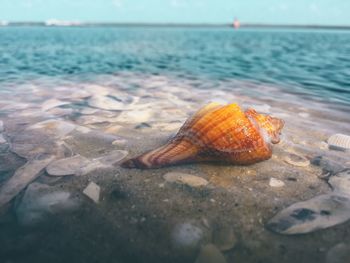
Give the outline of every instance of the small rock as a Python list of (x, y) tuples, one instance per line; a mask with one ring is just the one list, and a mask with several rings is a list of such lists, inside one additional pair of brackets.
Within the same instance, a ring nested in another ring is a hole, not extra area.
[(49, 164), (46, 168), (47, 173), (52, 176), (61, 176), (72, 175), (76, 174), (84, 167), (88, 165), (90, 161), (86, 158), (82, 156), (78, 155), (75, 156), (63, 159), (57, 160)]
[(231, 249), (236, 245), (237, 241), (237, 239), (234, 232), (232, 227), (226, 226), (221, 226), (214, 230), (213, 237), (213, 242), (219, 250), (223, 251), (227, 251)]
[(340, 243), (336, 245), (329, 250), (326, 257), (326, 263), (341, 263), (350, 262), (350, 245), (344, 243)]
[(329, 137), (328, 142), (327, 140), (330, 149), (339, 150), (343, 151), (350, 150), (350, 136), (342, 134), (335, 134)]
[(286, 184), (284, 182), (275, 178), (270, 178), (269, 185), (272, 187), (282, 187)]
[(6, 141), (2, 134), (0, 134), (0, 144), (6, 143)]
[(18, 220), (21, 225), (28, 226), (32, 226), (37, 224), (45, 220), (50, 216), (54, 216), (58, 213), (68, 212), (72, 212), (78, 208), (80, 202), (75, 198), (68, 192), (60, 190), (55, 189), (46, 185), (38, 183), (32, 183), (27, 188), (21, 201), (16, 210), (16, 215)]
[(173, 183), (184, 184), (193, 187), (203, 187), (207, 185), (208, 185), (208, 181), (206, 179), (196, 176), (189, 174), (174, 172), (170, 172), (166, 174), (162, 177), (168, 182)]
[(289, 153), (284, 157), (284, 161), (292, 165), (300, 167), (305, 167), (310, 165), (310, 161), (304, 157), (298, 155), (293, 153)]
[(90, 182), (88, 186), (83, 190), (83, 193), (96, 203), (99, 203), (100, 191), (100, 186), (99, 186), (95, 183), (94, 182)]
[(0, 132), (3, 132), (4, 131), (4, 127), (3, 122), (4, 121), (0, 120)]
[(211, 244), (209, 244), (202, 247), (196, 260), (195, 263), (225, 263), (227, 262), (224, 256), (218, 249), (215, 245)]

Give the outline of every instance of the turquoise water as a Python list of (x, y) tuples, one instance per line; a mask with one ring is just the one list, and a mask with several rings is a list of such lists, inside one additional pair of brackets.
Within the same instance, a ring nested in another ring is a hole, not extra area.
[(350, 104), (350, 32), (346, 31), (273, 30), (251, 29), (235, 31), (229, 28), (182, 28), (116, 27), (56, 28), (34, 27), (0, 27), (0, 83), (4, 87), (48, 76), (58, 81), (67, 79), (88, 80), (103, 75), (115, 74), (122, 71), (156, 75), (169, 75), (186, 79), (195, 79), (203, 82), (213, 81), (211, 87), (215, 88), (215, 81), (231, 79), (247, 80), (251, 82), (274, 84), (284, 91), (298, 94), (309, 99), (318, 99)]

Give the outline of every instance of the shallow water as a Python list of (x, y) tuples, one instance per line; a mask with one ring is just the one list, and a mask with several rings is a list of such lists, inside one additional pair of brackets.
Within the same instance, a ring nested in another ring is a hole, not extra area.
[[(22, 28), (0, 28), (0, 125), (0, 134), (4, 140), (0, 145), (0, 260), (6, 262), (153, 262), (195, 262), (202, 245), (212, 244), (221, 249), (227, 262), (334, 262), (332, 248), (341, 243), (349, 244), (349, 223), (302, 235), (286, 236), (274, 233), (266, 228), (269, 219), (289, 205), (332, 191), (321, 169), (333, 173), (350, 166), (349, 152), (328, 149), (327, 140), (334, 133), (350, 134), (350, 71), (350, 33), (337, 31), (301, 31), (208, 29), (204, 28)], [(192, 113), (210, 101), (225, 103), (235, 102), (284, 119), (286, 124), (281, 142), (274, 146), (274, 156), (268, 161), (244, 167), (221, 164), (189, 164), (153, 170), (121, 169), (118, 164), (126, 152), (131, 157), (158, 146), (170, 139)], [(181, 172), (201, 177), (209, 183), (204, 188), (167, 182), (163, 176), (169, 172)], [(284, 161), (292, 152), (310, 161), (319, 156), (336, 164), (296, 166)], [(55, 175), (51, 158), (58, 160), (78, 155), (73, 164), (63, 166), (66, 176)], [(99, 202), (95, 203), (82, 192), (91, 181), (101, 186)], [(281, 187), (272, 187), (270, 179), (283, 181)], [(16, 178), (15, 184), (8, 182)], [(6, 188), (11, 190), (5, 196)]]

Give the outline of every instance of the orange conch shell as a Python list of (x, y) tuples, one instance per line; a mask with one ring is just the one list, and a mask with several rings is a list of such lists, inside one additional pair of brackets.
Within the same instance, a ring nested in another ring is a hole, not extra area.
[(210, 103), (201, 109), (185, 122), (175, 137), (165, 145), (135, 158), (126, 161), (122, 163), (122, 167), (129, 168), (155, 168), (182, 163), (186, 163), (206, 161), (217, 161), (226, 162), (234, 164), (250, 164), (265, 160), (270, 158), (272, 154), (272, 148), (271, 143), (278, 143), (280, 132), (284, 125), (284, 121), (264, 114), (259, 114), (253, 109), (242, 111), (240, 107), (236, 104), (222, 105), (215, 103)]

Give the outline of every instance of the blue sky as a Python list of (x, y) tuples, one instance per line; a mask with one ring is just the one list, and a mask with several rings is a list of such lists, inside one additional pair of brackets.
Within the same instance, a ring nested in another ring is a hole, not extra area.
[(0, 0), (0, 20), (13, 21), (42, 21), (50, 19), (71, 20), (97, 22), (143, 22), (154, 23), (161, 22), (190, 23), (224, 23), (231, 22), (236, 15), (243, 22), (298, 24), (350, 25), (350, 0)]

